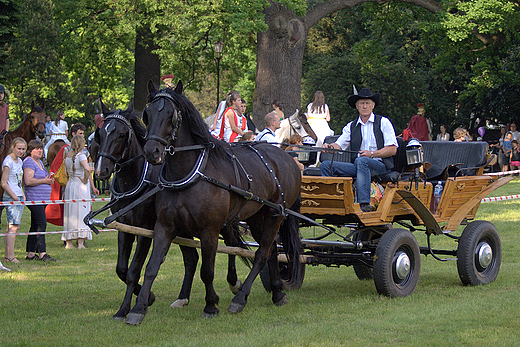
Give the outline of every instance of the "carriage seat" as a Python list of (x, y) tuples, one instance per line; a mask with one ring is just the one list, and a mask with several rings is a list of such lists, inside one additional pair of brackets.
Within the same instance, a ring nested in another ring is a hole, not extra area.
[[(398, 147), (396, 155), (394, 155), (394, 170), (379, 175), (373, 176), (373, 180), (377, 182), (396, 182), (400, 176), (406, 169), (407, 164), (406, 159), (406, 146), (407, 142), (403, 142), (402, 137), (397, 138), (398, 143)], [(322, 176), (318, 167), (310, 167), (303, 170), (303, 175), (310, 176)], [(334, 162), (349, 162), (349, 153), (334, 153)], [(320, 162), (333, 159), (333, 153), (320, 153)], [(334, 143), (340, 135), (335, 135), (333, 136), (329, 136), (325, 138), (324, 143)]]
[(463, 142), (441, 141), (421, 141), (424, 155), (424, 162), (426, 163), (425, 172), (427, 179), (432, 181), (439, 180), (446, 180), (447, 177), (474, 175), (478, 174), (479, 169), (486, 165), (487, 159), (487, 152), (488, 146), (486, 142)]

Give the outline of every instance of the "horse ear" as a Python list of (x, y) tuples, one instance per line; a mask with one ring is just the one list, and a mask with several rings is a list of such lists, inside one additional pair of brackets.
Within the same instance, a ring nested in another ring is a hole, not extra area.
[(31, 114), (33, 112), (35, 107), (35, 104), (34, 99), (31, 103)]
[(106, 115), (106, 114), (110, 113), (110, 111), (107, 107), (102, 101), (103, 100), (100, 100), (100, 104), (102, 113)]
[(175, 92), (179, 93), (177, 94), (182, 94), (183, 89), (183, 85), (182, 81), (179, 80), (175, 89)]
[(128, 106), (126, 111), (125, 112), (131, 113), (133, 111), (134, 107), (134, 103), (133, 98), (131, 98)]
[(152, 81), (153, 80), (149, 80), (148, 85), (148, 90), (149, 94), (155, 93), (157, 90), (156, 86), (155, 85)]
[(42, 100), (40, 105), (42, 109), (45, 109), (45, 102), (46, 101)]

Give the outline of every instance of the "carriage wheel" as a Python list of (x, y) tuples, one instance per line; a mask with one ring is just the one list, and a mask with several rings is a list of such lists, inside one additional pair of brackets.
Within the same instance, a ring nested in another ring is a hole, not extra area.
[(466, 226), (459, 241), (457, 252), (457, 267), (460, 279), (464, 285), (483, 285), (494, 281), (498, 274), (501, 263), (501, 241), (497, 230), (492, 223), (485, 221), (473, 221)]
[(385, 232), (378, 244), (376, 251), (374, 266), (374, 281), (378, 293), (391, 297), (404, 297), (412, 294), (416, 287), (420, 276), (420, 251), (417, 241), (411, 232), (405, 229), (391, 229)]
[[(359, 280), (371, 280), (374, 278), (374, 274), (373, 267), (368, 266), (363, 264), (353, 264), (353, 268), (356, 275)], [(355, 238), (355, 241), (368, 241), (376, 239), (380, 237), (380, 234), (376, 233), (373, 229), (366, 228), (368, 229), (363, 229), (359, 231)]]
[[(284, 263), (280, 262), (279, 265), (280, 275), (282, 280), (283, 286), (283, 290), (290, 290), (299, 289), (303, 282), (305, 274), (305, 264), (300, 263), (301, 269), (301, 277), (297, 281), (293, 279), (293, 275), (291, 271), (292, 267), (292, 263)], [(260, 278), (265, 290), (268, 292), (271, 292), (270, 282), (270, 278), (268, 264), (266, 264), (260, 273)]]

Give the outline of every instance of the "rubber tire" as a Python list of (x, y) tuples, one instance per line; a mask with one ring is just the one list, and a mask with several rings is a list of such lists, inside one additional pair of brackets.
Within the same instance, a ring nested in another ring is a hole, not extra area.
[[(464, 285), (484, 285), (493, 282), (498, 275), (502, 259), (500, 237), (496, 228), (492, 223), (480, 220), (469, 223), (465, 228), (459, 240), (457, 251), (457, 267), (460, 279)], [(490, 264), (484, 269), (478, 264), (476, 252), (478, 246), (481, 242), (485, 242), (491, 247), (493, 256)]]
[[(287, 263), (283, 263), (279, 262), (280, 275), (282, 280), (283, 286), (283, 290), (293, 290), (301, 288), (304, 279), (305, 273), (305, 264), (301, 264), (302, 267), (301, 272), (301, 280), (297, 282), (291, 281), (292, 275), (288, 272), (288, 268)], [(267, 292), (271, 292), (270, 282), (270, 278), (268, 264), (266, 264), (260, 273), (260, 277), (262, 284), (264, 288)]]
[[(373, 280), (374, 274), (373, 268), (363, 264), (353, 264), (353, 268), (356, 275), (359, 280)], [(355, 237), (355, 241), (367, 241), (372, 240), (380, 236), (372, 230), (367, 228), (360, 231)]]
[[(390, 229), (384, 233), (376, 249), (376, 255), (374, 265), (374, 281), (378, 293), (390, 297), (405, 297), (413, 293), (417, 285), (420, 275), (420, 251), (417, 241), (411, 232), (405, 229), (399, 229)], [(394, 258), (403, 251), (408, 257), (410, 262), (410, 269), (406, 277), (402, 280), (398, 279), (394, 272)]]

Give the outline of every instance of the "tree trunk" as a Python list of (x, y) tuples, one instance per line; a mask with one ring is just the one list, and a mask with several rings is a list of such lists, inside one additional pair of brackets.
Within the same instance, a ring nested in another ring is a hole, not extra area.
[(268, 31), (257, 33), (257, 65), (255, 94), (253, 98), (253, 119), (259, 130), (265, 128), (264, 117), (272, 109), (272, 101), (277, 100), (281, 103), (286, 116), (292, 115), (296, 110), (301, 108), (301, 87), (302, 65), (307, 31), (302, 20), (293, 12), (287, 10), (278, 3), (274, 3), (265, 10), (266, 22), (269, 26)]
[(134, 108), (139, 111), (143, 110), (147, 102), (148, 93), (147, 86), (149, 80), (152, 80), (157, 86), (160, 85), (160, 58), (151, 52), (157, 48), (153, 41), (153, 35), (148, 25), (145, 27), (138, 27), (136, 31), (135, 56), (135, 75), (134, 98)]

